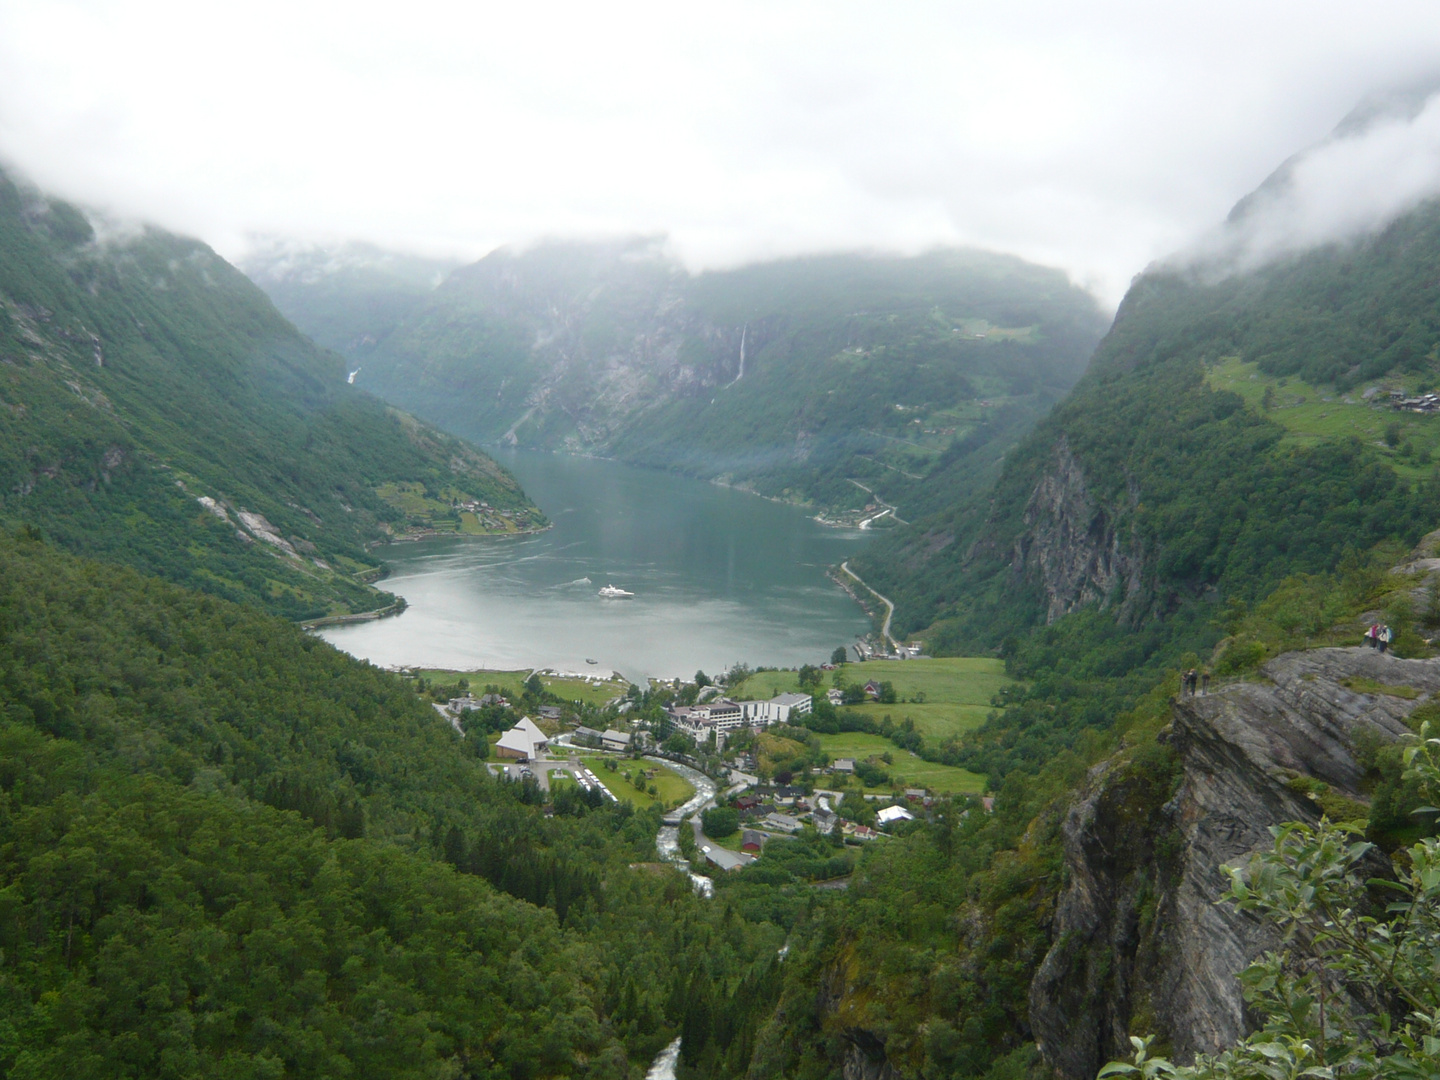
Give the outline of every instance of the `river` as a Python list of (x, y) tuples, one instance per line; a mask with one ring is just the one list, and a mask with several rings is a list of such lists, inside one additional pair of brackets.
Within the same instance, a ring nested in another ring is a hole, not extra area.
[[(505, 670), (544, 667), (573, 671), (617, 671), (628, 678), (691, 676), (698, 668), (713, 672), (738, 661), (777, 667), (819, 661), (871, 629), (869, 621), (849, 597), (825, 577), (825, 569), (860, 551), (870, 534), (819, 525), (800, 509), (689, 478), (612, 462), (545, 454), (497, 454), (554, 523), (553, 529), (528, 537), (438, 539), (380, 549), (391, 573), (382, 586), (407, 600), (404, 614), (373, 622), (326, 628), (321, 636), (354, 655), (382, 665)], [(601, 600), (597, 590), (608, 583), (636, 593), (632, 600)]]

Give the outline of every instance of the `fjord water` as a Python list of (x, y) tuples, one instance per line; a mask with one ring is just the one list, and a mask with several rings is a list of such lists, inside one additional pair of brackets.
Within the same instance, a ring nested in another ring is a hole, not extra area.
[[(396, 618), (324, 629), (327, 641), (371, 662), (469, 670), (550, 667), (572, 671), (618, 671), (629, 678), (691, 676), (699, 667), (712, 672), (737, 661), (782, 666), (824, 660), (836, 646), (850, 644), (871, 625), (855, 603), (825, 576), (825, 568), (856, 553), (867, 534), (821, 526), (799, 509), (708, 483), (607, 461), (543, 454), (497, 454), (555, 525), (544, 533), (519, 538), (448, 538), (392, 546), (379, 552), (392, 571), (382, 586), (406, 599), (410, 607)], [(607, 583), (634, 592), (632, 600), (604, 600), (596, 594)]]

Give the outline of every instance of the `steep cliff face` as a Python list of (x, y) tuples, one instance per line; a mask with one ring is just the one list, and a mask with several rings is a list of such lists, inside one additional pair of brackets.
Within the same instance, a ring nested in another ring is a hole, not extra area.
[[(1140, 596), (1145, 564), (1135, 541), (1118, 521), (1124, 508), (1102, 506), (1092, 496), (1083, 470), (1063, 435), (1056, 443), (1052, 466), (1042, 474), (1024, 511), (1024, 530), (1014, 541), (1012, 569), (1016, 574), (1035, 574), (1047, 598), (1046, 622), (1051, 622), (1077, 607), (1089, 603), (1119, 602), (1122, 606)], [(1131, 504), (1138, 500), (1138, 492), (1131, 491)]]
[[(1177, 701), (1165, 740), (1178, 756), (1179, 781), (1172, 797), (1160, 804), (1152, 791), (1136, 791), (1141, 779), (1120, 765), (1096, 773), (1087, 796), (1073, 807), (1065, 826), (1068, 883), (1053, 925), (1053, 945), (1031, 986), (1031, 1021), (1044, 1057), (1065, 1080), (1088, 1080), (1108, 1058), (1123, 1056), (1129, 1033), (1159, 1032), (1180, 1060), (1222, 1049), (1250, 1030), (1236, 975), (1253, 959), (1278, 942), (1274, 932), (1251, 916), (1214, 902), (1226, 886), (1219, 866), (1242, 861), (1271, 842), (1268, 827), (1288, 820), (1317, 821), (1322, 800), (1334, 807), (1363, 803), (1362, 768), (1356, 759), (1357, 740), (1369, 737), (1389, 743), (1407, 732), (1407, 714), (1440, 690), (1440, 660), (1410, 661), (1355, 647), (1286, 654), (1264, 666), (1260, 680)], [(1148, 828), (1128, 828), (1143, 814), (1151, 815)], [(1374, 873), (1385, 872), (1377, 856)]]
[[(482, 441), (608, 457), (679, 470), (838, 510), (862, 511), (873, 491), (890, 504), (926, 507), (987, 480), (1002, 456), (1075, 381), (1106, 324), (1094, 301), (1055, 272), (987, 252), (939, 251), (912, 258), (833, 254), (692, 275), (658, 238), (544, 243), (524, 251), (499, 250), (417, 294), (420, 279), (389, 272), (397, 295), (389, 306), (372, 304), (377, 279), (372, 252), (359, 275), (343, 257), (259, 266), (253, 271), (299, 324), (344, 345), (362, 385), (406, 408)], [(936, 468), (945, 470), (945, 483), (930, 482)]]

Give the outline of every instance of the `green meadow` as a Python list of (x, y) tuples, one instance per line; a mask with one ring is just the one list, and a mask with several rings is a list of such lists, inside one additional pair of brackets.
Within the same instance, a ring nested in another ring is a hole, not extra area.
[[(900, 749), (883, 736), (857, 732), (820, 736), (822, 746), (832, 759), (846, 757), (863, 761), (889, 753), (892, 760), (891, 764), (880, 763), (890, 774), (895, 785), (905, 787), (924, 787), (938, 793), (979, 793), (984, 789), (985, 778), (961, 768), (928, 762), (905, 750)], [(847, 790), (854, 791), (857, 782), (852, 781)]]
[[(897, 691), (897, 703), (884, 705), (871, 703), (850, 708), (879, 720), (888, 713), (897, 723), (908, 716), (927, 739), (940, 740), (978, 726), (994, 708), (991, 702), (996, 693), (1014, 682), (1005, 674), (1002, 660), (985, 657), (953, 657), (894, 661), (874, 661), (846, 664), (840, 670), (846, 683), (891, 682)], [(796, 671), (766, 671), (751, 676), (732, 696), (743, 698), (764, 698), (799, 689)], [(828, 690), (833, 683), (828, 671), (823, 687)]]
[[(1440, 455), (1440, 416), (1400, 412), (1389, 408), (1389, 390), (1396, 389), (1409, 395), (1432, 388), (1425, 382), (1396, 373), (1361, 385), (1344, 395), (1329, 387), (1314, 385), (1294, 376), (1278, 377), (1263, 374), (1256, 363), (1229, 356), (1207, 368), (1207, 382), (1215, 389), (1236, 393), (1250, 405), (1287, 429), (1286, 441), (1300, 446), (1353, 437), (1378, 449), (1397, 472), (1408, 477), (1429, 476), (1433, 470), (1432, 462)], [(1377, 391), (1368, 402), (1362, 395), (1373, 386)], [(1391, 440), (1386, 440), (1387, 429), (1391, 429)]]
[[(468, 681), (471, 692), (478, 696), (489, 686), (498, 686), (501, 692), (515, 700), (523, 691), (523, 684), (530, 674), (530, 670), (507, 671), (487, 670), (461, 671), (439, 669), (420, 670), (420, 675), (433, 683), (453, 684), (462, 677)], [(541, 681), (547, 691), (566, 701), (578, 701), (601, 707), (625, 693), (629, 684), (621, 677), (595, 683), (584, 679), (572, 679), (541, 675)]]

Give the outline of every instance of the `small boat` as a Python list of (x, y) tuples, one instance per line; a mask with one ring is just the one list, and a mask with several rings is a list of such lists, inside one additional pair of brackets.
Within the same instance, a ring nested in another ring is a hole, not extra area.
[(621, 589), (610, 584), (608, 584), (599, 590), (598, 595), (603, 598), (616, 599), (627, 599), (632, 598), (636, 595), (632, 592)]
[(594, 665), (598, 664), (598, 660), (590, 658), (586, 658), (586, 663), (590, 665)]

